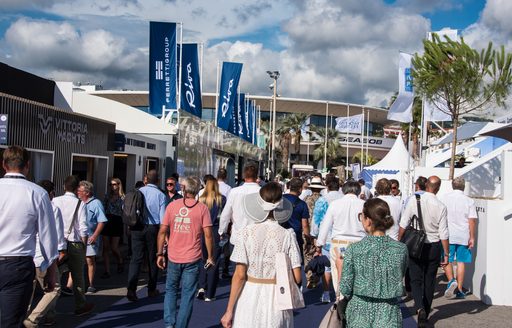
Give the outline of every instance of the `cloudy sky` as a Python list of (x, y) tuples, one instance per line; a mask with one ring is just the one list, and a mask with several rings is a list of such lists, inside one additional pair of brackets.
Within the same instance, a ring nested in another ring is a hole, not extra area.
[(241, 82), (242, 91), (260, 95), (270, 94), (267, 70), (280, 70), (279, 93), (285, 97), (309, 98), (348, 102), (378, 106), (385, 106), (398, 85), (397, 71), (398, 51), (421, 52), (423, 39), (428, 31), (455, 28), (474, 47), (481, 48), (491, 41), (512, 51), (512, 21), (508, 16), (512, 9), (512, 1), (505, 0), (237, 0), (8, 0), (0, 0), (0, 61), (47, 78), (86, 83), (100, 83), (107, 89), (148, 90), (149, 21), (183, 22), (183, 42), (200, 42), (204, 44), (203, 91), (214, 92), (217, 66), (218, 61), (235, 61), (244, 63)]

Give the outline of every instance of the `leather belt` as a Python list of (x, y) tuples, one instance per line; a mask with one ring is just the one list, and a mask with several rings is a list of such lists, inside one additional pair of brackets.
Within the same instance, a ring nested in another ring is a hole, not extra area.
[(247, 281), (250, 282), (258, 284), (276, 284), (276, 280), (275, 278), (271, 279), (256, 278), (248, 275), (247, 277)]
[(8, 256), (4, 257), (0, 256), (0, 261), (5, 261), (10, 260), (15, 261), (19, 261), (28, 259), (32, 260), (34, 259), (30, 256)]

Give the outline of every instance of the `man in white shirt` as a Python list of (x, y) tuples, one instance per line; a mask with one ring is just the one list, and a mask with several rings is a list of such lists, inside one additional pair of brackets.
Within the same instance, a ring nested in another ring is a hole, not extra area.
[(367, 200), (373, 197), (373, 196), (370, 190), (365, 184), (365, 180), (363, 179), (359, 179), (358, 182), (361, 188), (361, 191), (359, 197), (364, 200)]
[(219, 186), (219, 190), (221, 194), (227, 198), (232, 188), (226, 183), (227, 177), (227, 172), (225, 168), (220, 168), (217, 173), (217, 179)]
[[(60, 285), (58, 281), (58, 274), (57, 261), (54, 261), (51, 266), (44, 271), (41, 270), (41, 265), (44, 260), (39, 245), (39, 239), (37, 235), (36, 251), (34, 259), (34, 263), (36, 268), (36, 278), (33, 287), (33, 294), (38, 283), (44, 294), (35, 307), (31, 311), (27, 318), (23, 323), (26, 328), (37, 328), (39, 324), (50, 325), (55, 324), (55, 308), (57, 300), (60, 294)], [(56, 226), (58, 239), (59, 261), (65, 256), (66, 244), (64, 237), (64, 230), (61, 212), (56, 206), (52, 204)], [(43, 180), (37, 183), (48, 192), (50, 200), (54, 198), (55, 194), (53, 181)]]
[(244, 169), (244, 184), (238, 187), (232, 188), (227, 199), (226, 204), (221, 214), (219, 226), (219, 233), (221, 236), (221, 240), (225, 238), (225, 235), (228, 231), (228, 226), (231, 221), (232, 223), (232, 228), (230, 242), (234, 246), (239, 237), (239, 231), (246, 226), (250, 222), (245, 214), (245, 211), (243, 205), (243, 197), (247, 194), (255, 193), (259, 191), (260, 187), (256, 182), (258, 170), (256, 166), (252, 165), (247, 165)]
[[(464, 195), (465, 181), (463, 177), (457, 177), (452, 180), (452, 185), (453, 191), (446, 194), (441, 198), (447, 209), (447, 213), (449, 236), (449, 263), (445, 268), (445, 272), (449, 282), (445, 294), (446, 298), (450, 298), (454, 296), (458, 299), (465, 299), (465, 294), (462, 290), (464, 280), (465, 268), (465, 263), (471, 263), (472, 259), (471, 249), (474, 247), (477, 215), (476, 208), (473, 199)], [(454, 278), (452, 262), (457, 261), (457, 272), (456, 279)]]
[[(94, 307), (94, 304), (86, 302), (85, 293), (84, 270), (86, 250), (86, 246), (88, 238), (88, 229), (86, 216), (87, 212), (85, 203), (81, 202), (76, 195), (79, 185), (79, 179), (75, 176), (68, 176), (64, 182), (65, 195), (53, 198), (52, 203), (59, 208), (62, 214), (64, 229), (64, 237), (67, 242), (67, 255), (68, 259), (66, 264), (71, 276), (73, 284), (72, 284), (75, 306), (75, 314), (78, 316), (84, 315), (91, 312)], [(70, 283), (67, 288), (71, 287)]]
[(393, 217), (394, 223), (392, 227), (386, 231), (386, 234), (395, 240), (398, 240), (399, 226), (400, 219), (401, 215), (402, 206), (400, 201), (398, 198), (391, 195), (391, 184), (389, 180), (385, 178), (382, 178), (377, 181), (375, 188), (379, 198), (385, 201), (388, 205), (390, 209), (391, 215)]
[[(29, 172), (29, 155), (28, 151), (18, 146), (11, 146), (3, 151), (3, 167), (6, 173), (0, 182), (0, 327), (17, 327), (21, 326), (29, 304), (35, 273), (34, 259), (36, 248), (36, 235), (39, 235), (39, 244), (42, 257), (40, 268), (44, 271), (58, 258), (58, 239), (54, 214), (48, 194), (44, 189), (25, 179)], [(55, 283), (46, 280), (45, 283)]]
[(326, 244), (329, 231), (332, 227), (331, 238), (330, 259), (333, 284), (337, 297), (340, 295), (339, 286), (343, 264), (343, 260), (344, 254), (349, 244), (356, 242), (362, 239), (366, 234), (361, 222), (358, 219), (358, 214), (362, 212), (364, 201), (358, 197), (361, 191), (359, 183), (354, 181), (348, 181), (342, 186), (343, 197), (330, 203), (324, 218), (321, 223), (317, 243), (317, 247), (321, 247)]
[[(422, 255), (418, 258), (409, 257), (409, 272), (411, 280), (412, 292), (416, 310), (418, 315), (418, 327), (426, 327), (431, 308), (434, 295), (436, 278), (438, 267), (447, 265), (449, 251), (447, 213), (446, 207), (436, 196), (441, 184), (440, 178), (436, 176), (432, 176), (428, 178), (424, 195), (419, 195), (423, 222), (425, 229), (427, 239), (422, 249)], [(417, 201), (409, 201), (407, 204), (401, 217), (399, 233), (399, 241), (403, 237), (405, 230), (409, 225), (411, 220), (414, 215), (418, 216)], [(441, 260), (442, 253), (444, 250), (444, 258)]]

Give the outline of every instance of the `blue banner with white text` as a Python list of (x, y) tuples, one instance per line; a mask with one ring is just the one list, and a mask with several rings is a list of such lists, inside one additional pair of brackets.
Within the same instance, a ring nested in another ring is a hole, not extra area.
[(247, 141), (252, 143), (253, 141), (253, 103), (254, 102), (249, 99), (246, 103), (245, 107), (246, 131), (246, 138), (245, 138)]
[(247, 140), (246, 135), (246, 125), (245, 108), (246, 106), (245, 93), (240, 93), (239, 97), (237, 98), (239, 99), (237, 109), (237, 122), (238, 122), (237, 126), (238, 130), (237, 129), (238, 135), (239, 137), (245, 140)]
[(238, 107), (234, 105), (238, 103), (237, 91), (242, 69), (243, 63), (223, 62), (219, 94), (217, 118), (217, 126), (238, 136), (237, 129), (237, 120), (236, 116)]
[[(198, 53), (198, 44), (183, 44), (182, 47), (181, 87), (181, 109), (201, 118), (202, 112), (202, 106), (200, 82), (200, 71)], [(178, 49), (179, 51), (179, 44)]]
[(177, 109), (176, 94), (177, 87), (176, 32), (176, 23), (158, 22), (150, 22), (150, 33), (149, 92), (149, 112), (154, 115), (162, 115), (163, 107), (167, 109)]

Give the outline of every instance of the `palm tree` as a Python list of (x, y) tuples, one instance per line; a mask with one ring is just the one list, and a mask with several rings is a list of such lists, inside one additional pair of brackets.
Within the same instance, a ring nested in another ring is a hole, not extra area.
[[(364, 165), (372, 165), (377, 163), (378, 161), (372, 154), (368, 153), (367, 155), (365, 154), (363, 154), (364, 156), (360, 156), (362, 155), (362, 153), (363, 152), (359, 151), (353, 155), (352, 158), (352, 163), (358, 162), (361, 164), (361, 168), (363, 168)], [(361, 163), (361, 158), (364, 158), (365, 163)]]
[[(325, 151), (326, 149), (326, 163), (325, 167), (331, 167), (336, 166), (341, 163), (344, 154), (344, 150), (339, 141), (340, 135), (339, 131), (328, 127), (326, 134), (326, 129), (321, 127), (313, 127), (313, 139), (322, 143), (313, 151), (315, 160), (322, 160), (323, 162)], [(325, 144), (326, 136), (327, 138), (327, 150)]]
[(283, 120), (279, 122), (276, 133), (280, 137), (279, 142), (279, 147), (281, 151), (283, 168), (287, 168), (289, 172), (289, 163), (290, 145), (292, 140), (294, 140), (296, 153), (300, 156), (301, 129), (306, 121), (309, 117), (309, 114), (303, 113), (294, 113), (289, 115), (285, 116)]

